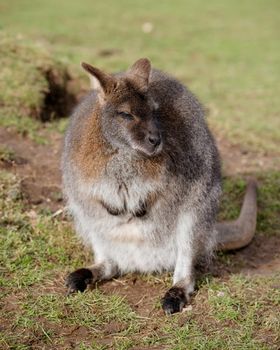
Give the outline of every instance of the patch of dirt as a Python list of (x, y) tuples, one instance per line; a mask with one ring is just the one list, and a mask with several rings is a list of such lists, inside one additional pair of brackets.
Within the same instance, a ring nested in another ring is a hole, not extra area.
[(77, 349), (76, 345), (80, 344), (79, 343), (79, 340), (85, 342), (83, 341), (87, 340), (87, 344), (86, 345), (90, 346), (90, 341), (92, 337), (89, 334), (88, 328), (84, 326), (78, 326), (61, 327), (60, 329), (55, 329), (56, 333), (59, 334), (60, 337), (64, 337), (64, 343), (61, 347), (63, 350), (66, 347), (70, 349)]
[(47, 208), (53, 211), (57, 210), (62, 207), (61, 181), (60, 168), (61, 140), (61, 136), (57, 134), (53, 134), (49, 144), (47, 145), (39, 145), (27, 138), (6, 129), (0, 127), (0, 143), (4, 145), (15, 154), (15, 159), (9, 162), (0, 161), (0, 167), (5, 168), (18, 176), (21, 184), (21, 188), (26, 204), (42, 208)]
[(241, 145), (234, 145), (229, 142), (225, 137), (219, 134), (215, 134), (217, 145), (221, 155), (223, 167), (223, 173), (226, 175), (249, 174), (268, 170), (275, 170), (279, 169), (280, 159), (280, 154), (263, 152), (255, 152), (246, 148)]
[(115, 321), (113, 321), (111, 322), (106, 324), (104, 327), (103, 331), (105, 335), (109, 335), (118, 333), (123, 331), (128, 327), (123, 323)]
[(280, 271), (280, 236), (275, 236), (269, 237), (259, 234), (253, 240), (250, 245), (240, 250), (227, 253), (227, 255), (230, 259), (230, 265), (226, 264), (218, 259), (216, 263), (214, 264), (212, 273), (217, 276), (222, 276), (234, 273), (242, 273), (246, 275), (269, 275)]
[(133, 276), (127, 276), (105, 283), (100, 286), (100, 289), (107, 294), (116, 294), (121, 296), (125, 298), (134, 311), (136, 311), (140, 316), (148, 318), (156, 314), (161, 313), (162, 315), (162, 310), (156, 308), (156, 304), (159, 298), (163, 297), (166, 287), (160, 280), (156, 283), (146, 282), (136, 274), (131, 275)]

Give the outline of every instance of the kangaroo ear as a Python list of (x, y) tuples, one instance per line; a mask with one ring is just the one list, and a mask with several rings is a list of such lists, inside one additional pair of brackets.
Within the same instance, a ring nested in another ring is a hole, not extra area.
[(134, 82), (136, 84), (140, 91), (145, 92), (146, 92), (148, 88), (150, 75), (151, 71), (151, 64), (148, 58), (142, 58), (138, 60), (129, 68), (127, 72), (128, 78)]
[(90, 76), (92, 88), (99, 91), (105, 95), (108, 94), (113, 91), (116, 86), (116, 81), (114, 77), (108, 74), (103, 72), (97, 68), (94, 67), (86, 63), (82, 62), (81, 65), (84, 69), (86, 71), (90, 74)]

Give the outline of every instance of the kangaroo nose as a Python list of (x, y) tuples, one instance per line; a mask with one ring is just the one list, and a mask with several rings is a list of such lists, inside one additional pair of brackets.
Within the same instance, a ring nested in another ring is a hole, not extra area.
[(161, 142), (161, 136), (158, 134), (150, 134), (148, 138), (149, 142), (155, 147), (159, 146)]

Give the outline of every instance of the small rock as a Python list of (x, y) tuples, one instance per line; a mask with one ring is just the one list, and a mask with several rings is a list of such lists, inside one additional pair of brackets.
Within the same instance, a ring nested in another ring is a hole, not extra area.
[(183, 312), (187, 312), (192, 310), (193, 309), (192, 305), (187, 305), (189, 306), (184, 307), (182, 311)]
[(143, 23), (142, 27), (142, 31), (145, 33), (150, 33), (152, 32), (154, 27), (152, 23), (148, 22), (144, 22), (146, 23)]

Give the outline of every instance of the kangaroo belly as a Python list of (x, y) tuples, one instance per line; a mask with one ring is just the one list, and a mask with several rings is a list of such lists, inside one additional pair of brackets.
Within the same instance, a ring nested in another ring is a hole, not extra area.
[(175, 267), (176, 255), (176, 246), (173, 236), (165, 237), (158, 237), (161, 233), (157, 232), (154, 222), (150, 220), (143, 222), (139, 219), (134, 219), (127, 223), (119, 224), (114, 226), (108, 227), (108, 231), (103, 233), (103, 235), (93, 233), (92, 238), (92, 244), (96, 255), (103, 254), (105, 259), (109, 259), (117, 264), (122, 273), (137, 271), (142, 272), (147, 272), (169, 270)]
[(159, 225), (156, 218), (148, 218), (144, 219), (127, 216), (113, 216), (103, 212), (96, 212), (96, 216), (89, 216), (78, 205), (72, 205), (72, 211), (76, 219), (77, 229), (86, 242), (90, 244), (94, 250), (96, 262), (101, 262), (109, 259), (117, 264), (122, 273), (135, 271), (144, 272), (171, 270), (175, 264), (177, 251), (174, 233), (166, 231), (163, 226), (158, 230)]
[[(156, 245), (149, 241), (137, 240), (139, 239), (132, 240), (118, 239), (109, 241), (96, 239), (93, 238), (93, 247), (97, 257), (101, 250), (105, 257), (116, 263), (122, 273), (132, 272), (136, 271), (141, 272), (160, 272), (166, 270), (171, 270), (174, 268), (176, 260), (176, 246), (172, 240), (170, 239), (161, 244), (156, 244)], [(119, 232), (117, 234), (119, 238)]]

